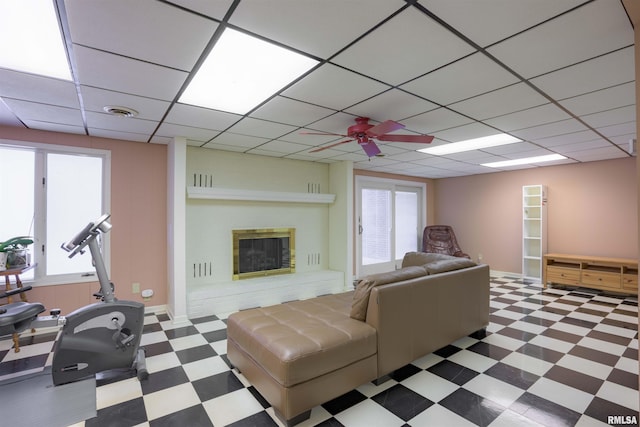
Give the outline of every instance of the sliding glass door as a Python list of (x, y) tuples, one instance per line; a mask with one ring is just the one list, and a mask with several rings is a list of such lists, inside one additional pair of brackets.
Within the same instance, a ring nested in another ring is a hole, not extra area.
[(401, 260), (406, 252), (418, 250), (421, 238), (421, 233), (426, 221), (424, 213), (424, 200), (425, 186), (402, 181), (366, 179), (357, 176), (356, 183), (357, 190), (356, 217), (357, 242), (356, 247), (357, 255), (356, 276), (360, 277), (365, 275), (392, 270), (400, 266)]

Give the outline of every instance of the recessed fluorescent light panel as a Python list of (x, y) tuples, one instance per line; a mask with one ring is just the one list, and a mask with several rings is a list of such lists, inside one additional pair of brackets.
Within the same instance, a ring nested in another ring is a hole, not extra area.
[(289, 83), (316, 65), (317, 61), (292, 51), (245, 34), (227, 27), (180, 98), (179, 102), (233, 113), (244, 114), (281, 89)]
[(17, 1), (0, 1), (0, 57), (0, 67), (67, 80), (72, 80), (71, 74), (53, 0), (21, 0)]
[(452, 143), (435, 146), (418, 150), (421, 152), (434, 155), (443, 155), (480, 149), (519, 142), (523, 141), (522, 140), (506, 134), (498, 134)]
[(482, 166), (497, 168), (504, 167), (521, 165), (526, 164), (534, 164), (539, 163), (566, 159), (566, 157), (559, 154), (553, 154), (549, 155), (539, 156), (533, 157), (502, 161), (482, 164)]

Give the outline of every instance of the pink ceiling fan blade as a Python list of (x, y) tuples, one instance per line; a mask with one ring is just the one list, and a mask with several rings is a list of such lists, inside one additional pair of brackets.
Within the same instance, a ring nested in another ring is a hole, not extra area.
[(378, 141), (398, 142), (413, 143), (417, 143), (428, 144), (432, 142), (435, 136), (427, 135), (382, 135), (377, 137)]
[(368, 157), (372, 157), (377, 155), (381, 153), (381, 151), (377, 145), (372, 141), (368, 141), (370, 142), (360, 143), (360, 145), (368, 156)]
[(300, 134), (305, 135), (314, 135), (333, 136), (337, 136), (348, 137), (348, 135), (332, 133), (322, 132), (300, 132)]
[(406, 126), (391, 120), (386, 120), (388, 121), (383, 122), (368, 129), (366, 132), (368, 135), (377, 137), (388, 133), (397, 130), (402, 129)]
[(336, 146), (353, 141), (353, 139), (349, 139), (347, 140), (341, 141), (333, 144), (315, 149), (309, 152), (312, 153), (319, 152)]

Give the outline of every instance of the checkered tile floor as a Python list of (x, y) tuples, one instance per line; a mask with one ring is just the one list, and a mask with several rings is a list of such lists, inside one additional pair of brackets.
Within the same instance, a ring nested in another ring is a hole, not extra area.
[[(607, 426), (608, 416), (638, 416), (638, 317), (637, 298), (607, 295), (588, 289), (542, 288), (514, 277), (491, 277), (491, 322), (483, 339), (466, 337), (395, 372), (392, 379), (379, 386), (370, 383), (314, 409), (311, 419), (300, 425), (345, 426), (596, 426)], [(86, 426), (273, 426), (278, 424), (269, 405), (239, 372), (230, 369), (226, 354), (226, 328), (224, 320), (214, 316), (194, 320), (188, 325), (174, 326), (165, 314), (146, 315), (143, 339), (150, 376), (148, 380), (141, 382), (134, 378), (104, 384), (97, 388), (97, 416), (80, 424)], [(38, 371), (50, 364), (55, 332), (22, 338), (22, 352), (13, 353), (9, 339), (0, 340), (0, 380)]]

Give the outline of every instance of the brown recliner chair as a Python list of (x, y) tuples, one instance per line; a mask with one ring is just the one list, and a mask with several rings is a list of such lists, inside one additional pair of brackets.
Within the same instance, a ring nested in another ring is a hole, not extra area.
[(456, 237), (451, 226), (445, 225), (434, 225), (425, 227), (423, 235), (422, 252), (444, 254), (453, 256), (470, 258), (470, 256), (462, 251), (457, 242)]

